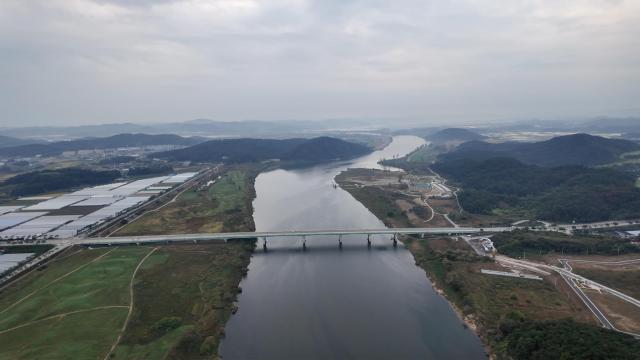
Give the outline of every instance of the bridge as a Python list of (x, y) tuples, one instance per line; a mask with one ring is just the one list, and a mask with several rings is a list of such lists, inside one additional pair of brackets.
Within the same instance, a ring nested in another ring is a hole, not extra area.
[(402, 234), (407, 235), (458, 235), (503, 232), (515, 229), (515, 227), (500, 227), (482, 228), (458, 227), (456, 228), (391, 228), (369, 229), (345, 229), (311, 230), (296, 230), (253, 232), (204, 233), (196, 234), (155, 235), (112, 237), (78, 238), (72, 240), (73, 244), (84, 245), (112, 245), (158, 243), (179, 243), (190, 242), (195, 243), (203, 241), (224, 241), (236, 239), (243, 239), (258, 238), (263, 240), (263, 244), (266, 248), (267, 239), (273, 237), (301, 237), (303, 242), (303, 247), (306, 247), (307, 237), (320, 236), (336, 236), (339, 246), (342, 246), (342, 237), (349, 235), (367, 235), (367, 245), (371, 245), (369, 238), (373, 235), (388, 235), (393, 236), (393, 244), (397, 245), (397, 236)]

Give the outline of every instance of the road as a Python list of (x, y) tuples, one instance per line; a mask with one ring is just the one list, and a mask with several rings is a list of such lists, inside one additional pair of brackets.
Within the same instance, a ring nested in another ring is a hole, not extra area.
[(616, 290), (572, 272), (572, 268), (568, 263), (567, 259), (563, 259), (559, 262), (564, 266), (560, 267), (523, 260), (518, 260), (500, 255), (495, 257), (497, 261), (508, 266), (519, 266), (526, 269), (539, 272), (543, 269), (552, 271), (558, 273), (565, 281), (593, 314), (603, 327), (640, 338), (640, 334), (629, 333), (618, 329), (612, 324), (602, 312), (584, 292), (578, 284), (583, 284), (593, 288), (610, 294), (634, 305), (640, 308), (640, 300), (634, 298)]
[(599, 309), (589, 298), (575, 282), (575, 280), (566, 275), (561, 273), (560, 275), (575, 293), (592, 313), (601, 324), (605, 328), (612, 330), (616, 329), (613, 325)]

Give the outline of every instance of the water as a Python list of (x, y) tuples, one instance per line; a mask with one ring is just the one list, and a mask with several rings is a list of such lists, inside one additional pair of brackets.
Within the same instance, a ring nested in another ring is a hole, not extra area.
[[(251, 261), (248, 275), (242, 283), (243, 292), (239, 298), (239, 310), (228, 322), (221, 352), (224, 359), (485, 359), (483, 348), (478, 338), (463, 325), (448, 303), (433, 290), (423, 271), (415, 265), (411, 254), (401, 246), (394, 248), (388, 236), (371, 237), (373, 247), (368, 250), (365, 236), (345, 236), (343, 250), (339, 249), (337, 236), (307, 237), (307, 251), (302, 252), (302, 239), (293, 237), (269, 238), (267, 253), (259, 246)], [(297, 170), (277, 170), (261, 174), (256, 179), (256, 198), (254, 202), (254, 219), (257, 231), (312, 229), (384, 228), (384, 224), (344, 190), (332, 188), (334, 176), (348, 167), (381, 168), (377, 163), (380, 159), (408, 153), (423, 143), (422, 139), (411, 136), (398, 136), (386, 149), (349, 162), (328, 164)]]

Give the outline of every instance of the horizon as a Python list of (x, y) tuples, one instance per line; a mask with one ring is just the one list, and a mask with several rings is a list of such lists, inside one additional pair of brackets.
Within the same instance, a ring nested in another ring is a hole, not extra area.
[[(93, 127), (126, 125), (143, 126), (158, 126), (174, 124), (184, 124), (188, 123), (199, 124), (215, 123), (224, 124), (232, 124), (251, 123), (255, 122), (268, 124), (321, 123), (343, 121), (348, 123), (375, 122), (368, 128), (377, 129), (389, 128), (394, 129), (423, 128), (478, 128), (496, 126), (501, 124), (506, 125), (522, 125), (526, 123), (546, 126), (584, 125), (589, 122), (602, 121), (629, 121), (640, 120), (640, 116), (614, 116), (598, 115), (590, 117), (542, 118), (518, 119), (496, 119), (484, 121), (434, 121), (398, 119), (354, 118), (289, 119), (275, 119), (271, 120), (261, 119), (250, 119), (222, 120), (203, 118), (197, 118), (185, 120), (151, 121), (130, 121), (77, 124), (27, 125), (16, 125), (12, 126), (0, 125), (0, 129), (12, 130), (34, 128), (70, 128)], [(345, 128), (340, 130), (349, 130)]]

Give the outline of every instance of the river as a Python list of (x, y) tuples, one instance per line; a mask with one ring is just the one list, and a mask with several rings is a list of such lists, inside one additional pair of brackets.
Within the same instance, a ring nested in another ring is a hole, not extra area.
[[(226, 327), (226, 337), (221, 346), (221, 356), (226, 359), (485, 359), (482, 344), (472, 331), (466, 329), (446, 300), (434, 291), (423, 270), (417, 267), (409, 251), (400, 246), (394, 248), (388, 236), (372, 236), (373, 247), (368, 250), (365, 236), (345, 236), (343, 249), (339, 249), (337, 237), (307, 237), (307, 251), (302, 251), (302, 238), (269, 238), (267, 252), (259, 245), (251, 261), (248, 274), (241, 284), (243, 291), (239, 297), (239, 311), (231, 317)], [(256, 198), (253, 202), (256, 231), (342, 228), (384, 228), (384, 224), (343, 189), (332, 187), (334, 177), (346, 168), (380, 168), (379, 159), (406, 154), (425, 142), (415, 136), (398, 136), (384, 149), (348, 162), (334, 163), (293, 170), (276, 170), (260, 174), (256, 180)]]

